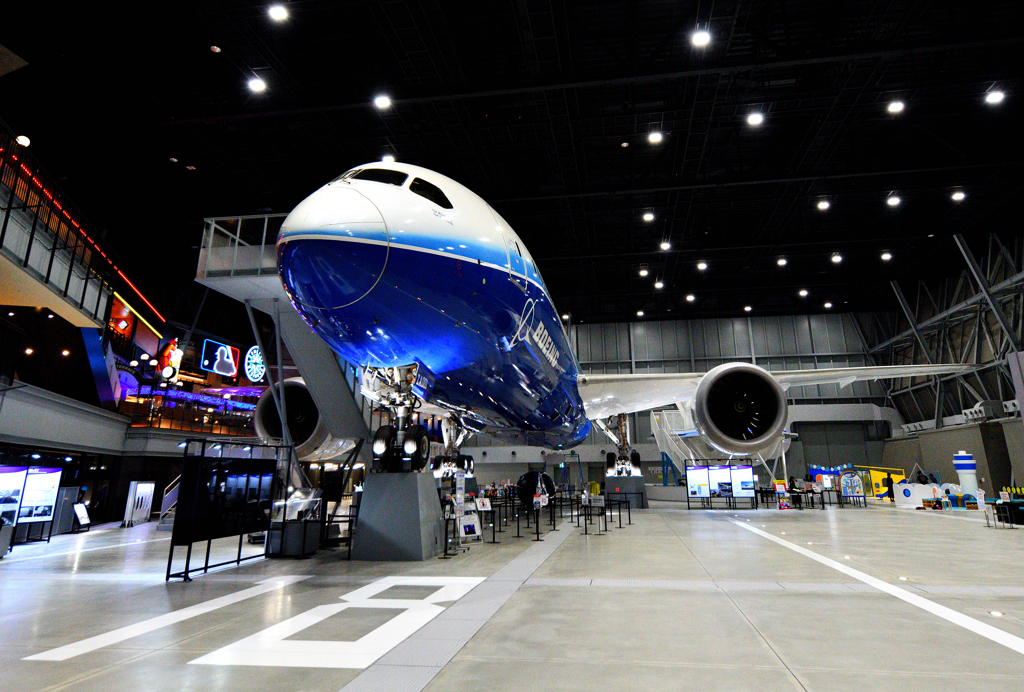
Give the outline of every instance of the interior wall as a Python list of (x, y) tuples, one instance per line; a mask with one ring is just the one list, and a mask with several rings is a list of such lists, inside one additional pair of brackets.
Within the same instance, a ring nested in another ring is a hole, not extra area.
[(1018, 486), (1024, 485), (1024, 423), (1020, 418), (999, 421), (1003, 428), (1003, 432), (1011, 467), (1012, 481), (1011, 485)]
[(994, 452), (993, 459), (997, 466), (996, 480), (999, 481), (999, 455), (1006, 454), (1012, 466), (1015, 458), (1019, 468), (1021, 454), (1020, 445), (1011, 455), (1010, 446), (1024, 437), (1012, 431), (1004, 437), (1005, 452), (991, 446), (999, 444), (990, 434), (983, 439), (982, 426), (992, 424), (970, 424), (931, 431), (923, 431), (909, 438), (889, 440), (885, 442), (883, 465), (911, 470), (916, 460), (926, 472), (938, 471), (942, 482), (959, 483), (959, 477), (953, 465), (953, 455), (962, 450), (972, 454), (976, 462), (979, 486), (991, 497), (996, 489), (989, 463), (989, 452), (986, 448), (986, 442)]

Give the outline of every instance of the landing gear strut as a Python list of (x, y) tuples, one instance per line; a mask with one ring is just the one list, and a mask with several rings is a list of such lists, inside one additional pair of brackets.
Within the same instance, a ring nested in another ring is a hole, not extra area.
[(430, 440), (425, 426), (411, 423), (411, 414), (419, 405), (422, 397), (429, 391), (433, 376), (418, 364), (406, 366), (385, 368), (364, 367), (362, 378), (362, 394), (393, 412), (392, 424), (381, 426), (374, 435), (372, 449), (375, 468), (388, 472), (420, 471), (429, 463)]

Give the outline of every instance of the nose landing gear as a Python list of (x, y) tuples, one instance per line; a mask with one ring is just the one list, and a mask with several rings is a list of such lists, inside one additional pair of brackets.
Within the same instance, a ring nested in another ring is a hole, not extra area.
[(429, 433), (425, 426), (411, 423), (410, 418), (412, 412), (429, 393), (433, 377), (420, 363), (407, 366), (390, 368), (364, 368), (362, 379), (362, 391), (363, 395), (393, 411), (393, 425), (382, 425), (374, 435), (372, 448), (375, 468), (388, 472), (420, 471), (429, 463), (430, 446)]

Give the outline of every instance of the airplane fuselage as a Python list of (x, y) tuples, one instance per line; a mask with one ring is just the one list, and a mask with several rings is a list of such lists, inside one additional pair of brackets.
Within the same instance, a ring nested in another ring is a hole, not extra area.
[(279, 269), (287, 293), (306, 322), (344, 359), (359, 366), (392, 367), (420, 363), (434, 376), (428, 402), (458, 412), (468, 428), (521, 431), (530, 443), (552, 448), (570, 447), (583, 441), (590, 429), (575, 382), (579, 369), (562, 324), (532, 257), (513, 230), (485, 201), (461, 185), (437, 173), (410, 165), (378, 163), (359, 167), (317, 191), (297, 206), (285, 221), (278, 242)]

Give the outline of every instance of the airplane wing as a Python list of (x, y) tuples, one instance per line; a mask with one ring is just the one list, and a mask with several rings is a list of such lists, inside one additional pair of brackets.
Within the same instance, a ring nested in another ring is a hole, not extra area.
[[(704, 373), (680, 373), (676, 374), (581, 374), (576, 381), (587, 417), (593, 421), (623, 413), (630, 413), (674, 404), (692, 397)], [(855, 381), (927, 376), (971, 372), (975, 366), (939, 364), (840, 368), (770, 372), (783, 387), (826, 384), (838, 384), (844, 387)]]

